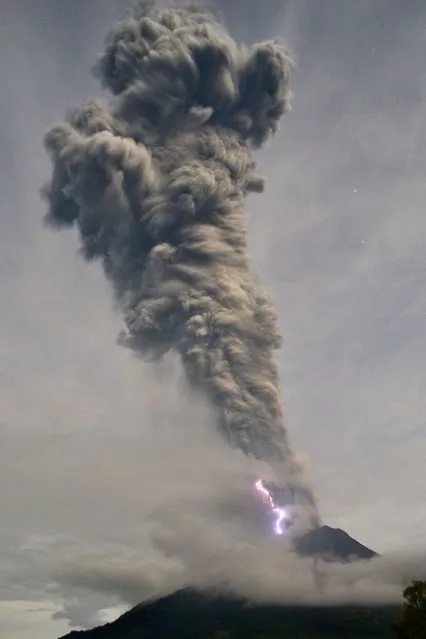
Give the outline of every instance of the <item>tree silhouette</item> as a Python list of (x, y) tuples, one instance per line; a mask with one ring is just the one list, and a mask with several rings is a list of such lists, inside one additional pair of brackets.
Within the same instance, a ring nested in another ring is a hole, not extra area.
[(396, 625), (397, 635), (398, 639), (426, 639), (426, 581), (412, 581), (410, 585), (403, 590), (403, 604), (401, 613)]

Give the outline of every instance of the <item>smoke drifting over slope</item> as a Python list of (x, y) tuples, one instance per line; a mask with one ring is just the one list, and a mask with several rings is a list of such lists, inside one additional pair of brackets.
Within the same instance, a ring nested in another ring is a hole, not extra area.
[[(289, 108), (289, 78), (292, 67), (291, 55), (281, 43), (269, 42), (248, 47), (237, 45), (211, 17), (194, 9), (163, 9), (144, 3), (131, 18), (118, 24), (110, 34), (96, 70), (104, 86), (116, 96), (109, 104), (95, 100), (72, 111), (66, 121), (51, 128), (44, 141), (53, 163), (53, 178), (44, 191), (49, 203), (48, 219), (58, 226), (78, 226), (85, 259), (100, 259), (124, 313), (127, 328), (120, 341), (145, 358), (157, 358), (172, 349), (180, 354), (189, 382), (208, 396), (217, 410), (218, 425), (232, 445), (257, 458), (269, 461), (279, 476), (302, 482), (302, 473), (289, 444), (283, 422), (282, 403), (277, 368), (272, 355), (281, 342), (274, 309), (249, 270), (243, 207), (246, 194), (263, 191), (263, 180), (256, 175), (249, 147), (259, 147), (276, 129), (279, 118)], [(306, 488), (305, 497), (314, 507), (314, 498)]]

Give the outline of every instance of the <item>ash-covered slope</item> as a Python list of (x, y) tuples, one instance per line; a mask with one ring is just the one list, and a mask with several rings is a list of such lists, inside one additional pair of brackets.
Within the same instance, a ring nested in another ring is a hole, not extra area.
[[(95, 629), (84, 631), (74, 631), (66, 635), (66, 639), (197, 639), (239, 638), (252, 639), (296, 636), (301, 639), (318, 639), (328, 637), (361, 639), (374, 637), (378, 639), (392, 637), (392, 624), (398, 611), (392, 606), (326, 606), (317, 607), (274, 605), (254, 605), (242, 599), (184, 589), (152, 602), (141, 604), (123, 615), (114, 622)], [(378, 554), (362, 545), (343, 531), (325, 525), (309, 532), (297, 540), (297, 548), (301, 554), (343, 561), (372, 558)]]

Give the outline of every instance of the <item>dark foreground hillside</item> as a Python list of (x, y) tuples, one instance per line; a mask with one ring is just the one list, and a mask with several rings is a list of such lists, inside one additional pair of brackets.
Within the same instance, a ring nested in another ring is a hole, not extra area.
[(190, 591), (183, 590), (146, 605), (140, 605), (122, 616), (113, 623), (87, 631), (74, 631), (67, 635), (67, 639), (252, 639), (272, 639), (280, 637), (303, 639), (335, 638), (340, 639), (389, 639), (394, 636), (392, 625), (398, 611), (391, 607), (338, 607), (316, 608), (272, 606), (249, 606), (242, 601), (223, 597), (211, 597)]
[[(298, 639), (389, 639), (395, 636), (392, 626), (398, 612), (396, 607), (355, 606), (304, 607), (269, 605), (251, 605), (241, 599), (200, 593), (188, 589), (181, 590), (161, 599), (139, 605), (112, 623), (87, 631), (74, 631), (66, 635), (67, 639), (273, 639), (277, 638)], [(296, 549), (300, 554), (332, 560), (345, 561), (356, 559), (370, 559), (378, 555), (355, 540), (342, 530), (324, 526), (311, 531), (297, 540)]]

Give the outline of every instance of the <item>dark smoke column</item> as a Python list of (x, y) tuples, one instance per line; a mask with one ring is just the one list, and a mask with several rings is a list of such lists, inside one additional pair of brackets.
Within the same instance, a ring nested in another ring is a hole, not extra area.
[(85, 259), (100, 259), (124, 313), (127, 331), (120, 340), (146, 358), (156, 358), (173, 348), (180, 353), (189, 382), (207, 394), (216, 408), (219, 426), (232, 445), (257, 458), (268, 460), (280, 476), (302, 481), (301, 472), (290, 448), (284, 426), (279, 380), (273, 353), (281, 343), (274, 309), (249, 272), (243, 206), (247, 192), (262, 192), (263, 182), (255, 173), (249, 147), (259, 147), (276, 129), (279, 118), (288, 108), (292, 60), (284, 45), (269, 42), (248, 47), (238, 46), (212, 18), (195, 10), (157, 8), (144, 5), (131, 18), (114, 26), (96, 70), (102, 82), (116, 97), (109, 103), (94, 101), (71, 112), (66, 121), (51, 128), (44, 141), (53, 163), (53, 177), (45, 192), (49, 205), (48, 219), (57, 226), (78, 225)]

